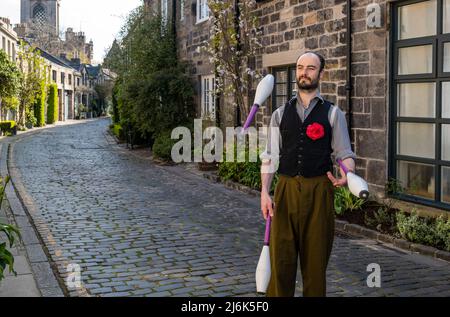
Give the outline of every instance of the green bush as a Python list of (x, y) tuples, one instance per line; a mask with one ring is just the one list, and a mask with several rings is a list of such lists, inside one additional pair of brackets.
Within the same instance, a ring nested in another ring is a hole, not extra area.
[[(7, 242), (0, 243), (0, 282), (4, 277), (4, 271), (8, 265), (9, 273), (17, 274), (14, 270), (14, 257), (11, 252), (7, 248), (7, 244)], [(0, 233), (5, 234), (8, 242), (9, 248), (12, 248), (15, 244), (16, 238), (20, 239), (20, 234), (19, 229), (14, 226), (6, 224), (0, 222)], [(6, 186), (10, 180), (10, 176), (6, 176), (5, 181), (1, 180), (0, 187), (0, 208), (1, 208), (4, 196), (4, 192)]]
[(45, 84), (42, 84), (41, 87), (40, 91), (36, 99), (36, 101), (34, 107), (34, 113), (36, 120), (36, 125), (40, 127), (46, 126), (45, 125), (45, 112), (47, 93)]
[(428, 218), (421, 218), (413, 211), (409, 217), (403, 213), (397, 213), (397, 227), (402, 237), (412, 242), (424, 244), (436, 247), (436, 248), (443, 249), (450, 251), (450, 220), (445, 221), (442, 217), (435, 220)]
[(396, 231), (396, 213), (391, 211), (384, 206), (378, 209), (373, 215), (373, 218), (366, 214), (364, 220), (365, 224), (370, 227), (375, 227), (378, 231), (383, 232), (388, 232)]
[(348, 211), (352, 212), (353, 211), (362, 209), (365, 201), (362, 199), (353, 195), (347, 187), (339, 187), (335, 189), (334, 205), (336, 214), (341, 215)]
[(1, 130), (4, 134), (9, 135), (13, 133), (13, 130), (16, 126), (16, 122), (14, 121), (3, 121), (1, 122), (0, 123), (0, 132)]
[(124, 140), (125, 138), (124, 131), (121, 125), (119, 124), (113, 124), (112, 127), (113, 134), (120, 140)]
[[(259, 153), (257, 153), (257, 162), (249, 162), (249, 152), (247, 147), (244, 153), (240, 155), (245, 155), (245, 162), (237, 162), (237, 148), (235, 145), (234, 150), (234, 159), (231, 163), (226, 161), (226, 154), (224, 150), (223, 162), (219, 162), (219, 175), (223, 181), (229, 180), (233, 181), (257, 190), (261, 190), (261, 162), (259, 157)], [(278, 179), (278, 174), (275, 174), (274, 179), (272, 182), (271, 193), (273, 193)]]
[(48, 98), (47, 119), (47, 124), (51, 124), (55, 123), (58, 119), (59, 112), (58, 105), (58, 93), (57, 84), (50, 84), (49, 87)]
[(450, 219), (445, 220), (443, 216), (442, 216), (438, 218), (437, 217), (435, 224), (435, 231), (439, 240), (442, 241), (445, 250), (450, 251)]
[(152, 149), (154, 156), (158, 158), (166, 161), (170, 161), (172, 160), (171, 156), (171, 152), (173, 145), (178, 141), (176, 140), (172, 140), (171, 137), (171, 131), (165, 131), (161, 133), (155, 138), (155, 140)]

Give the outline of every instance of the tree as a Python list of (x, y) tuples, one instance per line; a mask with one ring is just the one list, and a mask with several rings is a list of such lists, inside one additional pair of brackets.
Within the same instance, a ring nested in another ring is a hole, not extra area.
[(114, 102), (117, 106), (120, 122), (122, 126), (138, 131), (144, 137), (151, 138), (165, 130), (170, 129), (189, 120), (193, 115), (193, 88), (192, 83), (187, 73), (187, 65), (178, 60), (175, 37), (172, 25), (162, 23), (161, 17), (156, 15), (149, 15), (141, 6), (130, 14), (126, 23), (122, 29), (120, 38), (110, 51), (108, 64), (119, 76), (114, 92)]
[(0, 107), (2, 114), (4, 110), (4, 105), (1, 101), (5, 100), (7, 104), (7, 107), (15, 105), (15, 101), (20, 85), (21, 74), (19, 70), (15, 64), (11, 61), (3, 50), (0, 50)]
[(256, 0), (223, 1), (217, 0), (208, 0), (208, 5), (212, 14), (212, 25), (210, 39), (204, 46), (205, 51), (209, 54), (211, 62), (215, 65), (216, 71), (216, 86), (215, 93), (232, 97), (235, 105), (239, 108), (243, 118), (246, 118), (249, 112), (249, 106), (245, 101), (245, 96), (248, 96), (253, 80), (262, 77), (255, 69), (254, 57), (258, 48), (262, 47), (258, 39), (262, 32), (258, 30), (258, 19), (254, 12), (256, 5)]
[(24, 127), (27, 120), (34, 123), (34, 109), (33, 109), (37, 99), (42, 93), (42, 88), (47, 82), (46, 66), (44, 60), (37, 49), (24, 42), (21, 42), (18, 54), (19, 64), (22, 74), (22, 79), (20, 87), (19, 100), (20, 100), (19, 109), (19, 118), (18, 122), (19, 126)]

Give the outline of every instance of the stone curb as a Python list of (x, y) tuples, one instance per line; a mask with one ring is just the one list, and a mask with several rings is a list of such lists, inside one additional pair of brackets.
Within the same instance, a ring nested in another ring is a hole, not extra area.
[[(414, 243), (385, 234), (379, 232), (356, 224), (351, 224), (346, 221), (335, 219), (335, 229), (340, 232), (368, 238), (384, 243), (392, 244), (396, 247), (406, 251), (415, 252), (423, 255), (450, 262), (450, 252), (442, 250), (429, 246)], [(214, 182), (221, 183), (226, 187), (238, 190), (254, 196), (259, 196), (260, 192), (258, 191), (232, 181), (222, 181), (216, 173), (204, 173), (203, 176), (208, 179)]]
[[(20, 220), (20, 223), (16, 223), (20, 229), (22, 237), (22, 241), (24, 245), (29, 263), (38, 288), (42, 296), (47, 297), (63, 297), (64, 293), (55, 274), (55, 270), (50, 258), (44, 249), (43, 244), (33, 220), (22, 201), (15, 185), (13, 177), (11, 175), (11, 181), (5, 190), (5, 195), (10, 205), (11, 210), (16, 221)], [(9, 142), (2, 142), (0, 172), (1, 175), (9, 175), (13, 174), (9, 170)], [(29, 133), (13, 139), (13, 142), (21, 139), (25, 137), (33, 135), (40, 131), (33, 131), (33, 133)]]

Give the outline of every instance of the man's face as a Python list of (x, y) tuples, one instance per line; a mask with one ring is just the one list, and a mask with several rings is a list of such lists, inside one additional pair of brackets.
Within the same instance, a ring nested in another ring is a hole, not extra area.
[(299, 90), (312, 91), (317, 89), (319, 85), (320, 80), (322, 76), (323, 72), (319, 72), (320, 68), (320, 60), (316, 55), (308, 53), (310, 54), (305, 54), (300, 57), (297, 62), (296, 74), (297, 84)]

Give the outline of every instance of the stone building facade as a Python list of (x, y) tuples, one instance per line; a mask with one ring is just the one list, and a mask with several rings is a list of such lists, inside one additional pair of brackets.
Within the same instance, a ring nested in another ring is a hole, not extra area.
[[(263, 45), (256, 56), (256, 66), (261, 73), (272, 73), (275, 77), (275, 88), (272, 96), (257, 114), (257, 122), (259, 126), (268, 124), (272, 112), (295, 94), (295, 63), (300, 53), (311, 50), (322, 54), (327, 60), (324, 77), (320, 89), (325, 98), (339, 106), (347, 115), (353, 148), (357, 156), (357, 173), (369, 181), (372, 192), (383, 196), (386, 183), (391, 179), (397, 179), (405, 189), (404, 193), (400, 196), (403, 200), (443, 210), (450, 210), (450, 0), (362, 0), (358, 1), (344, 0), (265, 0), (257, 2), (257, 7), (254, 13), (258, 17), (263, 34), (260, 39)], [(181, 1), (159, 0), (146, 2), (147, 6), (160, 10), (170, 17), (175, 13), (180, 58), (189, 60), (192, 64), (192, 72), (197, 88), (197, 102), (201, 113), (205, 92), (205, 76), (214, 74), (214, 70), (199, 48), (207, 38), (211, 21), (198, 16), (206, 2), (202, 0)], [(235, 111), (221, 99), (220, 106), (221, 120)], [(181, 18), (180, 9), (185, 14)]]
[(0, 49), (4, 50), (5, 52), (12, 61), (16, 61), (18, 45), (18, 37), (11, 24), (9, 18), (0, 17)]
[(64, 54), (70, 58), (79, 58), (83, 63), (90, 64), (93, 58), (93, 40), (87, 42), (85, 32), (74, 32), (73, 28), (68, 28), (65, 32), (60, 34), (59, 23), (60, 20), (59, 15), (60, 0), (21, 0), (21, 23), (16, 26), (15, 30), (20, 38), (24, 38), (29, 42), (47, 51), (56, 56)]

